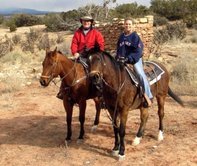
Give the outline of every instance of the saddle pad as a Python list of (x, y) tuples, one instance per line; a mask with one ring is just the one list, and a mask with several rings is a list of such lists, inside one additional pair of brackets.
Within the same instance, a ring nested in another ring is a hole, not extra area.
[(150, 84), (151, 85), (160, 80), (162, 75), (162, 73), (163, 75), (165, 71), (157, 64), (155, 62), (145, 61), (144, 63), (144, 67), (145, 73), (147, 76), (148, 80)]
[[(157, 64), (155, 62), (145, 61), (144, 63), (144, 67), (145, 73), (147, 77), (150, 84), (151, 85), (160, 80), (162, 75), (165, 71)], [(137, 77), (136, 76), (134, 72), (133, 67), (129, 66), (131, 65), (126, 65), (128, 66), (125, 66), (125, 68), (127, 72), (129, 75), (129, 76), (136, 86), (139, 86), (139, 82)]]
[(131, 65), (126, 65), (128, 66), (125, 66), (125, 68), (131, 80), (134, 82), (135, 86), (138, 86), (139, 82), (137, 78), (134, 74), (133, 67), (129, 66)]

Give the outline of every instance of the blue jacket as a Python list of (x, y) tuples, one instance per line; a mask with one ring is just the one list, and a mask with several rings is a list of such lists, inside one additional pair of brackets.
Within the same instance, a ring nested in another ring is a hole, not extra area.
[(139, 60), (142, 56), (143, 48), (144, 46), (139, 36), (136, 32), (133, 32), (129, 35), (125, 35), (123, 32), (120, 36), (118, 40), (117, 47), (117, 57), (123, 56), (128, 59), (128, 63), (134, 64), (139, 61)]

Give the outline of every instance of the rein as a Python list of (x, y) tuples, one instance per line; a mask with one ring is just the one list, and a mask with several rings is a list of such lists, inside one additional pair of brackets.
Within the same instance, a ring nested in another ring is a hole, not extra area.
[[(111, 121), (112, 121), (112, 125), (116, 127), (117, 127), (117, 126), (114, 120), (117, 114), (117, 108), (119, 97), (119, 95), (122, 89), (125, 84), (126, 79), (125, 78), (123, 82), (122, 83), (120, 68), (117, 69), (119, 69), (118, 72), (119, 84), (118, 89), (113, 88), (112, 86), (108, 84), (108, 82), (103, 78), (103, 74), (102, 74), (98, 71), (96, 71), (94, 70), (90, 72), (90, 77), (91, 75), (95, 75), (95, 74), (99, 76), (104, 83), (105, 85), (109, 87), (113, 90), (116, 91), (117, 95), (116, 101), (115, 104), (114, 113), (112, 118), (111, 118), (108, 116)], [(101, 65), (104, 64), (102, 65), (107, 66), (105, 62), (104, 61), (104, 57), (101, 56), (100, 59), (101, 57)]]
[[(51, 75), (47, 76), (48, 75), (41, 75), (41, 78), (46, 78), (53, 82), (57, 87), (57, 83), (62, 81), (70, 74), (74, 71), (75, 71), (75, 76), (76, 78), (76, 72), (77, 74), (76, 69), (76, 61), (75, 59), (74, 64), (67, 74), (65, 74), (62, 78), (61, 76), (60, 80), (56, 81), (53, 80), (54, 76), (54, 73), (52, 72)], [(69, 84), (69, 87), (72, 87), (79, 83), (83, 80), (87, 78), (89, 76), (85, 75), (87, 76), (83, 76), (83, 77), (76, 80), (75, 78), (73, 80), (70, 86)], [(58, 61), (57, 61), (53, 63), (52, 67), (52, 71), (53, 71), (57, 68)]]

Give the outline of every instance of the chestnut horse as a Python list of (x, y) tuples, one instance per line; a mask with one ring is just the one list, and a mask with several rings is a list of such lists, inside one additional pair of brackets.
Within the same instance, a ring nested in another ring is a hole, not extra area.
[(100, 103), (98, 98), (96, 98), (96, 92), (91, 85), (88, 77), (86, 74), (84, 67), (79, 63), (70, 59), (66, 56), (64, 55), (55, 48), (55, 50), (54, 51), (46, 50), (46, 55), (44, 60), (42, 64), (43, 65), (43, 69), (42, 74), (40, 78), (40, 84), (45, 87), (48, 86), (51, 81), (55, 78), (59, 76), (60, 76), (62, 82), (65, 90), (63, 98), (63, 103), (66, 113), (67, 129), (67, 133), (66, 140), (70, 140), (72, 135), (71, 123), (72, 121), (73, 107), (76, 102), (79, 106), (79, 119), (81, 127), (80, 128), (80, 133), (78, 139), (83, 139), (84, 133), (85, 112), (86, 108), (86, 100), (89, 99), (94, 99), (96, 108), (96, 115), (94, 123), (94, 127), (98, 125), (99, 121), (100, 111)]
[[(111, 116), (113, 123), (114, 132), (115, 138), (115, 144), (111, 154), (115, 155), (119, 155), (119, 160), (124, 159), (125, 150), (125, 146), (124, 141), (126, 124), (129, 110), (140, 109), (140, 115), (141, 123), (135, 138), (133, 142), (133, 146), (139, 144), (142, 137), (144, 133), (145, 127), (148, 117), (148, 109), (143, 107), (142, 99), (139, 93), (139, 88), (134, 85), (125, 69), (125, 67), (121, 65), (111, 56), (105, 52), (100, 52), (90, 56), (90, 75), (96, 82), (100, 82), (97, 80), (102, 80), (103, 94), (104, 101), (107, 108)], [(179, 97), (174, 94), (171, 90), (169, 86), (169, 81), (170, 77), (168, 72), (164, 66), (158, 63), (157, 64), (164, 72), (159, 81), (151, 85), (151, 90), (153, 95), (157, 100), (158, 105), (159, 127), (159, 132), (158, 139), (159, 141), (163, 140), (163, 129), (164, 107), (165, 101), (167, 94), (168, 94), (183, 107), (183, 103)]]

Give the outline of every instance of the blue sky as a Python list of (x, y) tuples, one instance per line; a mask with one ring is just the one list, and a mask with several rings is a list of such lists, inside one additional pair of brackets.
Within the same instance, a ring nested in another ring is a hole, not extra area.
[[(103, 0), (0, 0), (0, 8), (10, 8), (14, 7), (21, 8), (27, 8), (39, 10), (50, 11), (66, 11), (79, 8), (88, 4), (92, 4), (93, 3), (99, 5), (103, 4)], [(150, 6), (150, 0), (116, 0), (117, 5), (118, 4), (129, 3), (137, 2), (140, 5)], [(116, 6), (115, 3), (114, 6)]]

